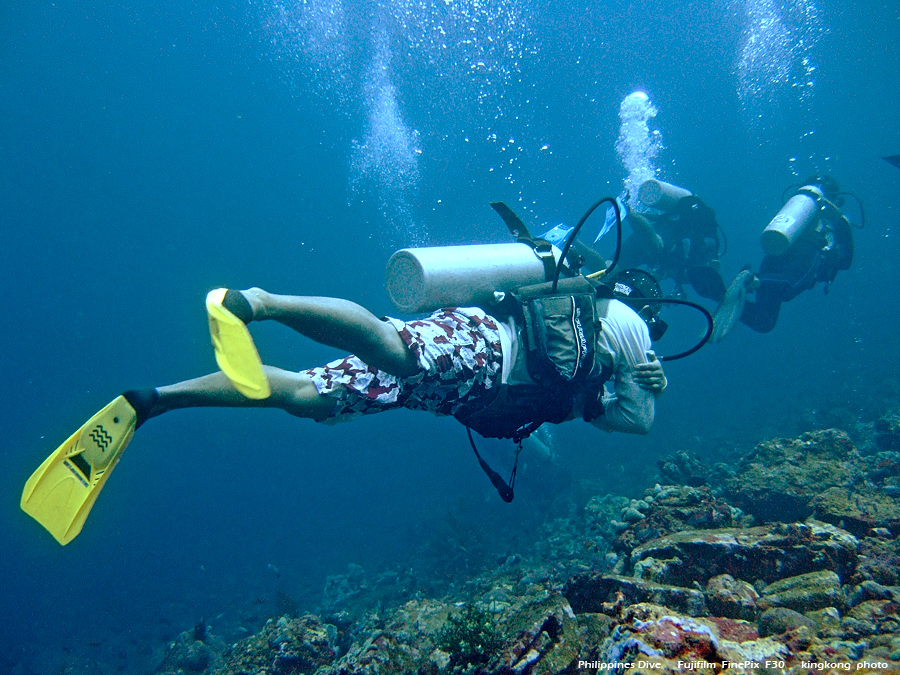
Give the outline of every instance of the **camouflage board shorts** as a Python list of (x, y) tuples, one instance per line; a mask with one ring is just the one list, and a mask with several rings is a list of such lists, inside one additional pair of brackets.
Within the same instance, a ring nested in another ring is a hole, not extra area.
[(483, 400), (489, 402), (499, 381), (502, 365), (502, 353), (499, 328), (495, 320), (477, 308), (454, 308), (436, 311), (428, 319), (408, 321), (386, 318), (397, 330), (404, 342), (416, 355), (422, 371), (410, 377), (398, 378), (368, 365), (354, 355), (303, 372), (313, 380), (319, 394), (334, 398), (336, 402), (332, 416), (320, 421), (330, 424), (352, 420), (360, 416), (402, 407), (430, 412), (437, 415), (451, 415), (465, 405)]

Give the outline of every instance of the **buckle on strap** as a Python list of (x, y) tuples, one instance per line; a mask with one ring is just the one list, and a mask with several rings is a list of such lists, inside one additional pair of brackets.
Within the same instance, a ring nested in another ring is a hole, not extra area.
[(523, 242), (531, 245), (535, 253), (541, 261), (544, 267), (544, 281), (552, 281), (555, 277), (557, 265), (555, 257), (552, 250), (552, 246), (547, 240), (540, 239)]
[(524, 223), (504, 202), (491, 202), (490, 205), (503, 220), (509, 230), (519, 243), (528, 244), (543, 263), (545, 281), (551, 281), (555, 278), (557, 266), (551, 243), (543, 239), (533, 237)]

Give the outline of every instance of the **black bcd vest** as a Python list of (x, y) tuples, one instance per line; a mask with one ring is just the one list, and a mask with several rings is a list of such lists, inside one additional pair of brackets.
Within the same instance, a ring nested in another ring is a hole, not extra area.
[(571, 416), (576, 397), (582, 397), (584, 402), (584, 419), (589, 422), (603, 414), (601, 399), (603, 385), (612, 373), (610, 369), (599, 362), (596, 353), (596, 341), (602, 326), (600, 321), (607, 313), (609, 297), (598, 297), (598, 288), (584, 277), (580, 276), (560, 280), (554, 293), (550, 282), (520, 288), (513, 296), (511, 312), (522, 329), (522, 347), (525, 351), (527, 370), (535, 384), (499, 385), (493, 398), (488, 404), (472, 404), (461, 409), (454, 415), (456, 419), (482, 436), (490, 438), (510, 438), (518, 443), (545, 422), (560, 423)]

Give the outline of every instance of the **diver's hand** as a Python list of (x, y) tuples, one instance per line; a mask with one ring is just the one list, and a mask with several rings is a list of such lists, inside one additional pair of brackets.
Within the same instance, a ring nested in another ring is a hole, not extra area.
[(662, 393), (665, 389), (667, 382), (662, 366), (653, 351), (648, 351), (647, 356), (650, 362), (643, 364), (638, 364), (633, 374), (634, 381), (642, 388), (652, 392), (657, 395)]

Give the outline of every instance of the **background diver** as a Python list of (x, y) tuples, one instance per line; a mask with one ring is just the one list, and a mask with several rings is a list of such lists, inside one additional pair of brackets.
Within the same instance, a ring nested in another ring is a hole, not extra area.
[[(608, 300), (598, 320), (602, 326), (589, 346), (595, 358), (588, 384), (568, 391), (568, 398), (532, 379), (520, 338), (521, 325), (512, 317), (495, 318), (476, 306), (435, 311), (428, 319), (405, 321), (378, 317), (352, 301), (333, 298), (276, 295), (254, 287), (245, 291), (218, 289), (209, 293), (206, 303), (211, 336), (220, 372), (158, 388), (126, 391), (101, 410), (46, 459), (25, 485), (21, 507), (38, 520), (63, 545), (78, 535), (99, 492), (134, 433), (147, 420), (172, 410), (195, 407), (276, 407), (296, 416), (330, 424), (400, 407), (456, 417), (486, 436), (477, 425), (486, 415), (502, 425), (519, 415), (518, 423), (536, 415), (539, 421), (559, 422), (581, 417), (603, 430), (647, 434), (654, 417), (655, 399), (665, 388), (665, 376), (652, 351), (647, 326), (633, 309), (617, 299)], [(246, 324), (250, 322), (276, 321), (318, 342), (353, 354), (324, 365), (297, 373), (262, 365)], [(603, 371), (612, 388), (607, 393), (596, 375)], [(640, 310), (638, 288), (628, 301)], [(507, 393), (498, 409), (499, 392)]]
[[(761, 243), (766, 253), (761, 262), (759, 270), (755, 275), (747, 266), (733, 281), (715, 315), (714, 341), (720, 341), (739, 320), (753, 330), (762, 333), (770, 332), (776, 325), (782, 303), (787, 302), (822, 282), (826, 293), (838, 272), (850, 268), (854, 251), (851, 222), (841, 210), (845, 196), (852, 196), (859, 204), (861, 219), (859, 229), (865, 225), (861, 202), (851, 193), (842, 191), (834, 179), (827, 176), (813, 176), (806, 180), (775, 216), (761, 235)], [(755, 295), (751, 301), (746, 297), (751, 294)]]
[[(766, 253), (755, 275), (748, 266), (739, 273), (727, 290), (719, 272), (719, 259), (724, 253), (724, 233), (716, 221), (714, 212), (697, 197), (683, 188), (657, 180), (646, 180), (639, 189), (638, 199), (648, 210), (641, 214), (631, 210), (623, 220), (631, 225), (631, 232), (622, 243), (620, 262), (624, 268), (644, 268), (661, 280), (670, 279), (675, 283), (675, 296), (683, 296), (683, 285), (690, 284), (697, 294), (718, 303), (712, 341), (721, 341), (739, 320), (756, 332), (770, 332), (776, 324), (781, 305), (821, 282), (827, 291), (839, 271), (850, 269), (853, 256), (852, 227), (863, 228), (865, 219), (862, 204), (853, 193), (842, 191), (837, 182), (829, 176), (813, 176), (803, 182), (763, 232), (761, 242)], [(604, 269), (608, 262), (593, 249), (575, 240), (575, 248), (590, 271)], [(845, 196), (853, 197), (860, 210), (861, 223), (854, 226), (841, 210)], [(543, 235), (553, 243), (564, 240), (572, 229), (559, 225)], [(611, 222), (608, 211), (607, 221), (594, 243), (600, 240), (610, 228)]]
[[(665, 182), (653, 179), (644, 182), (639, 189), (637, 199), (644, 208), (642, 212), (626, 208), (623, 199), (618, 201), (622, 214), (622, 223), (630, 225), (631, 232), (623, 239), (618, 266), (623, 269), (641, 268), (648, 271), (661, 282), (671, 280), (674, 284), (674, 297), (685, 296), (684, 286), (690, 285), (699, 296), (719, 303), (723, 300), (726, 289), (719, 271), (719, 259), (724, 253), (724, 236), (712, 209), (688, 190)], [(608, 262), (592, 248), (576, 240), (574, 247), (581, 256), (587, 269), (593, 272), (606, 268)], [(572, 229), (559, 224), (544, 234), (544, 238), (559, 246)], [(607, 221), (596, 239), (595, 244), (610, 230), (614, 221), (611, 208), (607, 213)]]

